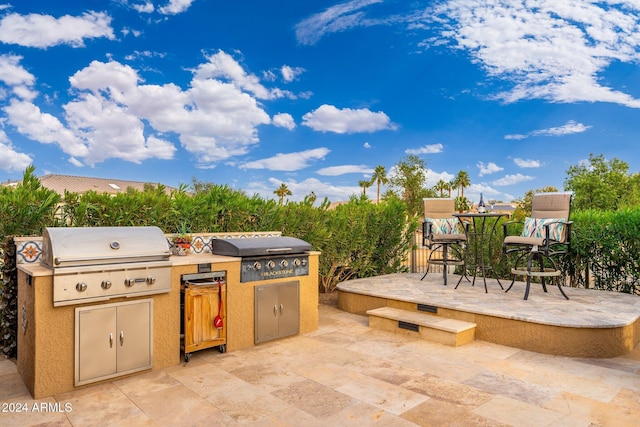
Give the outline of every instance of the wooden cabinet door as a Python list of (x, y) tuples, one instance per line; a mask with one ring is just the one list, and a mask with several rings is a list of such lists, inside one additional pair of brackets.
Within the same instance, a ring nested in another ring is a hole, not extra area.
[(77, 362), (76, 383), (82, 383), (92, 379), (115, 374), (117, 370), (116, 359), (117, 343), (116, 334), (116, 307), (94, 308), (80, 311), (78, 321), (76, 343), (77, 348), (76, 354)]
[[(185, 351), (188, 352), (203, 348), (207, 348), (208, 344), (224, 344), (226, 339), (226, 310), (224, 306), (226, 303), (226, 286), (222, 286), (221, 292), (222, 302), (222, 310), (219, 310), (220, 306), (219, 302), (218, 285), (214, 286), (192, 286), (185, 290), (184, 307), (184, 335)], [(223, 321), (223, 328), (217, 329), (214, 324), (214, 318), (218, 315), (219, 311)]]

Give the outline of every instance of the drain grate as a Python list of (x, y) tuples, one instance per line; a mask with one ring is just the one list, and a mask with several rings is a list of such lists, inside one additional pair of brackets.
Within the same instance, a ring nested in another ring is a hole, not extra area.
[(400, 321), (398, 321), (398, 327), (402, 329), (410, 330), (412, 331), (419, 332), (419, 325), (408, 322)]
[(438, 311), (438, 307), (424, 304), (417, 304), (417, 310), (425, 312), (433, 313), (437, 313)]

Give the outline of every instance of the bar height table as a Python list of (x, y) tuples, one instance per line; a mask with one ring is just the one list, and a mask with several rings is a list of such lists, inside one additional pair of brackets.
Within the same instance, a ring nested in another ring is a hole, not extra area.
[[(490, 258), (493, 253), (493, 238), (495, 235), (499, 218), (509, 216), (504, 213), (457, 213), (452, 214), (463, 222), (466, 218), (470, 223), (468, 234), (468, 247), (473, 243), (473, 252), (474, 268), (472, 286), (474, 286), (477, 273), (481, 270), (484, 283), (485, 292), (488, 293), (486, 278), (488, 270), (494, 273), (492, 274), (502, 289), (505, 290), (500, 281), (490, 260), (485, 259), (485, 253), (484, 248), (488, 239), (488, 254)], [(486, 223), (489, 219), (489, 224)], [(457, 288), (460, 282), (458, 282)]]

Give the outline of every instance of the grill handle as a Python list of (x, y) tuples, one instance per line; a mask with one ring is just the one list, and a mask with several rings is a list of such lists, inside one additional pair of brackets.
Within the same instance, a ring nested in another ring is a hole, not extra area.
[[(107, 256), (99, 257), (81, 258), (67, 258), (55, 257), (53, 261), (55, 265), (60, 265), (61, 263), (94, 261), (100, 261), (117, 260), (127, 258), (121, 255), (117, 256)], [(153, 253), (151, 254), (144, 254), (135, 256), (136, 259), (148, 257), (157, 257), (160, 253)], [(170, 253), (168, 252), (163, 252), (161, 255), (169, 257)]]
[(281, 248), (270, 248), (265, 251), (269, 253), (278, 252), (288, 252), (292, 251), (292, 248), (290, 247), (285, 247)]

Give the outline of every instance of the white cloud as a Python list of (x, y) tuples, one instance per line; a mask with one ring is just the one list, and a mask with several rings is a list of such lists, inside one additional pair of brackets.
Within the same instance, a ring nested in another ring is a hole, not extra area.
[(147, 2), (140, 4), (141, 3), (135, 4), (134, 3), (131, 7), (135, 10), (141, 13), (150, 13), (154, 12), (155, 8), (153, 3), (151, 1), (147, 1)]
[(237, 61), (230, 55), (223, 51), (219, 51), (216, 53), (207, 57), (208, 62), (200, 65), (195, 72), (195, 78), (199, 80), (212, 79), (217, 79), (224, 80), (234, 85), (240, 90), (248, 92), (260, 99), (275, 99), (287, 96), (293, 98), (288, 92), (277, 89), (268, 89), (260, 83), (260, 79), (256, 75), (247, 73)]
[(264, 159), (244, 163), (240, 165), (240, 169), (265, 169), (279, 171), (296, 171), (308, 167), (313, 160), (318, 160), (322, 159), (331, 151), (326, 148), (317, 148), (299, 152), (283, 154), (284, 153), (279, 153), (272, 157)]
[(4, 16), (0, 21), (0, 41), (6, 44), (15, 44), (28, 47), (44, 48), (64, 44), (74, 47), (83, 47), (85, 39), (105, 37), (113, 41), (115, 37), (111, 25), (111, 17), (104, 12), (86, 12), (82, 16), (76, 17), (67, 15), (57, 18), (47, 15), (34, 14), (22, 15), (14, 13)]
[(272, 122), (274, 126), (285, 128), (289, 130), (293, 130), (297, 127), (293, 118), (290, 114), (286, 113), (279, 113), (273, 116)]
[(0, 129), (0, 160), (0, 169), (8, 173), (22, 171), (28, 167), (33, 161), (31, 157), (26, 154), (18, 152), (13, 147), (4, 131)]
[[(533, 2), (516, 2), (508, 0), (497, 0), (490, 2), (479, 2), (472, 0), (445, 1), (421, 16), (425, 28), (433, 24), (440, 28), (441, 39), (452, 41), (454, 48), (467, 50), (475, 62), (483, 66), (489, 76), (499, 78), (512, 83), (513, 88), (496, 96), (508, 103), (524, 99), (544, 99), (556, 102), (612, 102), (640, 109), (640, 100), (620, 91), (602, 85), (599, 76), (613, 62), (636, 63), (640, 60), (640, 3), (627, 1), (599, 2), (567, 2), (552, 0), (544, 0)], [(421, 28), (420, 22), (416, 21), (415, 28)]]
[(438, 143), (438, 144), (427, 145), (423, 147), (421, 147), (417, 149), (409, 149), (405, 150), (405, 153), (410, 154), (416, 155), (427, 154), (433, 154), (440, 153), (443, 151), (443, 147), (444, 148), (442, 144)]
[(353, 173), (364, 174), (372, 174), (375, 170), (365, 165), (342, 165), (340, 166), (335, 166), (319, 169), (316, 173), (323, 176), (336, 176)]
[(500, 171), (504, 170), (504, 169), (493, 162), (489, 162), (486, 166), (483, 162), (479, 162), (478, 161), (477, 166), (479, 169), (479, 176), (482, 176), (499, 172)]
[(190, 7), (194, 0), (169, 0), (169, 3), (165, 6), (161, 7), (158, 9), (160, 13), (168, 15), (173, 15), (181, 13), (185, 11)]
[(436, 172), (430, 169), (426, 169), (426, 187), (431, 187), (435, 186), (438, 181), (442, 180), (446, 182), (451, 182), (455, 176), (445, 171), (441, 172)]
[(521, 140), (529, 137), (542, 136), (561, 136), (584, 132), (590, 129), (593, 126), (586, 126), (573, 120), (569, 120), (564, 126), (554, 127), (532, 131), (526, 134), (518, 134), (506, 135), (504, 139), (517, 140)]
[(366, 19), (364, 13), (359, 10), (371, 5), (385, 1), (383, 0), (352, 0), (328, 8), (324, 11), (313, 15), (299, 23), (295, 27), (296, 37), (299, 43), (306, 45), (310, 45), (314, 44), (318, 41), (326, 34), (344, 31), (352, 28), (364, 26), (372, 25), (371, 21)]
[(535, 179), (535, 177), (523, 175), (519, 173), (514, 175), (507, 175), (500, 179), (493, 181), (492, 184), (496, 186), (505, 186), (517, 184), (523, 182), (530, 181)]
[(83, 167), (84, 165), (82, 162), (77, 159), (73, 157), (70, 157), (68, 160), (70, 164), (71, 164), (76, 167)]
[(364, 148), (368, 149), (372, 148), (371, 144), (369, 142), (365, 142), (363, 145)]
[(528, 159), (514, 158), (514, 162), (518, 167), (525, 168), (536, 168), (541, 167), (541, 165), (540, 161), (531, 159)]
[(348, 109), (350, 108), (339, 109), (331, 105), (324, 104), (312, 112), (306, 113), (303, 117), (303, 125), (307, 126), (317, 131), (328, 132), (334, 132), (339, 134), (363, 132), (372, 132), (387, 129), (396, 129), (396, 125), (392, 123), (387, 115), (382, 112), (373, 112), (367, 109)]
[(30, 73), (23, 67), (19, 63), (23, 58), (20, 56), (8, 54), (0, 55), (0, 80), (11, 86), (32, 86), (35, 82), (35, 76)]
[(284, 81), (288, 83), (294, 80), (301, 74), (305, 71), (305, 69), (300, 67), (292, 67), (285, 65), (284, 64), (281, 68), (281, 73)]
[[(19, 132), (38, 142), (56, 144), (76, 161), (91, 165), (113, 158), (139, 163), (148, 158), (171, 159), (177, 148), (166, 138), (175, 134), (184, 148), (194, 156), (198, 167), (210, 167), (215, 163), (233, 156), (246, 154), (251, 146), (258, 142), (257, 126), (271, 123), (269, 116), (258, 104), (249, 85), (235, 84), (195, 71), (189, 87), (184, 90), (173, 83), (158, 85), (144, 84), (135, 69), (115, 61), (105, 63), (95, 61), (70, 77), (72, 99), (63, 106), (64, 115), (60, 118), (42, 111), (34, 103), (12, 99), (3, 109), (6, 114), (6, 122)], [(0, 61), (13, 67), (5, 67), (4, 76), (23, 76), (13, 78), (14, 83), (33, 80), (29, 73), (16, 73), (21, 70), (14, 59), (2, 57)], [(295, 123), (285, 114), (276, 116), (276, 125), (288, 127)], [(237, 64), (221, 53), (220, 58), (230, 70)], [(241, 77), (250, 75), (240, 68), (234, 73)]]

